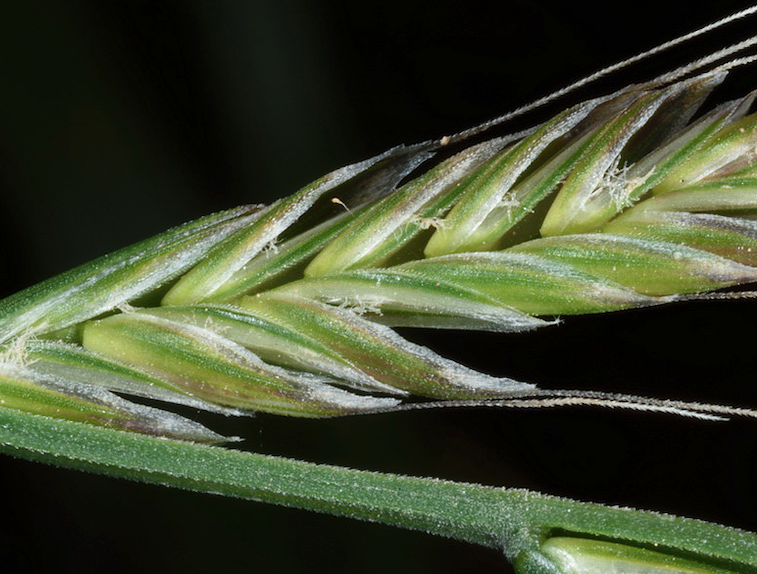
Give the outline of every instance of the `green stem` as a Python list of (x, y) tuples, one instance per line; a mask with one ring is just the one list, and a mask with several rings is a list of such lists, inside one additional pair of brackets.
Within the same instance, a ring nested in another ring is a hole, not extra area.
[(532, 492), (360, 471), (134, 434), (28, 414), (0, 407), (0, 451), (28, 459), (180, 488), (290, 506), (414, 529), (501, 549), (510, 560), (519, 562), (527, 572), (548, 572), (532, 560), (548, 537), (556, 535), (612, 540), (690, 558), (742, 572), (757, 573), (757, 535), (695, 520), (643, 511), (606, 507), (551, 497)]

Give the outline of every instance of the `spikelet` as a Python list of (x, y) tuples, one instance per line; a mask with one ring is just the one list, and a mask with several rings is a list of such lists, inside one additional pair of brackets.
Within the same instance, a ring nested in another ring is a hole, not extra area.
[[(701, 106), (727, 77), (729, 69), (750, 60), (732, 58), (747, 42), (647, 82), (576, 104), (531, 129), (507, 136), (489, 136), (492, 127), (568, 92), (562, 92), (476, 128), (432, 142), (397, 147), (381, 155), (335, 171), (270, 206), (241, 207), (200, 219), (99, 259), (0, 301), (0, 339), (4, 354), (0, 399), (20, 410), (194, 440), (216, 441), (219, 437), (171, 414), (130, 405), (111, 391), (230, 414), (260, 411), (308, 417), (327, 417), (410, 408), (403, 401), (419, 398), (462, 404), (542, 406), (577, 403), (666, 410), (696, 416), (745, 414), (749, 411), (598, 393), (542, 390), (529, 383), (479, 373), (402, 338), (392, 326), (519, 332), (554, 325), (557, 317), (666, 304), (757, 281), (757, 115), (749, 113), (755, 94), (702, 111)], [(163, 297), (159, 304), (135, 309), (132, 303)]]

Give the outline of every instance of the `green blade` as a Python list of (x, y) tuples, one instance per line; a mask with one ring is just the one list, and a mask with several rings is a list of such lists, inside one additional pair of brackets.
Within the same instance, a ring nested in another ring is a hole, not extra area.
[(424, 252), (430, 257), (458, 252), (478, 250), (482, 247), (482, 243), (488, 245), (492, 240), (475, 235), (478, 228), (497, 207), (503, 204), (514, 204), (511, 189), (523, 172), (532, 165), (548, 146), (566, 134), (587, 117), (600, 102), (595, 100), (568, 109), (542, 125), (532, 134), (496, 157), (463, 184), (465, 187), (463, 195), (428, 242)]
[(592, 143), (563, 184), (541, 226), (541, 232), (544, 236), (579, 233), (593, 230), (615, 214), (625, 201), (624, 197), (605, 191), (612, 186), (607, 181), (617, 173), (622, 152), (632, 138), (652, 117), (664, 101), (668, 94), (664, 92), (653, 92), (640, 95), (635, 103), (599, 130), (593, 138)]
[(736, 262), (757, 268), (757, 222), (749, 220), (710, 214), (702, 214), (671, 211), (632, 211), (604, 227), (604, 232), (683, 245), (696, 245), (698, 249), (707, 251)]
[(270, 319), (263, 313), (255, 313), (237, 306), (227, 305), (222, 306), (198, 305), (164, 307), (145, 310), (140, 313), (162, 318), (188, 325), (207, 328), (251, 350), (266, 362), (292, 369), (313, 372), (339, 379), (341, 383), (360, 389), (392, 394), (407, 394), (399, 389), (380, 382), (328, 344), (322, 337), (309, 335), (298, 328), (293, 328), (283, 322)]
[[(440, 196), (445, 196), (458, 185), (459, 181), (501, 149), (504, 144), (502, 140), (495, 140), (466, 150), (446, 160), (384, 199), (365, 213), (360, 215), (309, 264), (305, 272), (305, 276), (316, 276), (361, 266), (378, 264), (390, 252), (396, 250), (396, 235), (409, 226), (416, 226), (419, 221), (418, 212)], [(390, 249), (385, 247), (386, 242), (392, 243)]]
[(718, 131), (739, 120), (747, 113), (755, 98), (755, 92), (745, 97), (720, 106), (708, 113), (686, 128), (670, 142), (652, 151), (636, 163), (628, 167), (624, 172), (620, 182), (624, 187), (623, 192), (627, 197), (625, 203), (631, 204), (642, 198), (650, 189), (657, 193), (662, 191), (655, 188), (676, 169), (703, 148)]
[[(416, 145), (408, 154), (406, 148), (397, 148), (375, 157), (336, 170), (308, 185), (296, 193), (267, 207), (259, 219), (229, 237), (221, 243), (196, 266), (182, 277), (163, 298), (163, 304), (168, 305), (190, 304), (205, 301), (225, 300), (232, 295), (224, 291), (224, 284), (267, 247), (272, 246), (281, 234), (289, 228), (323, 196), (338, 189), (365, 174), (372, 168), (388, 161), (387, 174), (379, 178), (379, 185), (371, 193), (388, 193), (396, 181), (416, 164), (416, 158), (424, 159), (429, 155)], [(229, 292), (236, 292), (236, 287), (232, 285)], [(391, 159), (398, 157), (397, 166)]]
[(41, 374), (22, 366), (5, 363), (0, 368), (0, 403), (3, 407), (33, 414), (136, 432), (199, 442), (219, 443), (229, 440), (193, 421), (177, 415), (149, 407), (129, 402), (98, 386)]
[(310, 230), (295, 236), (272, 249), (264, 250), (232, 275), (224, 284), (215, 291), (213, 298), (216, 302), (225, 303), (244, 295), (270, 288), (291, 278), (301, 276), (306, 263), (318, 253), (350, 223), (353, 216), (365, 211), (365, 207), (352, 213), (343, 213)]
[(22, 333), (36, 335), (59, 330), (105, 313), (159, 287), (184, 272), (206, 255), (213, 246), (236, 231), (243, 228), (260, 215), (258, 206), (245, 206), (202, 218), (175, 228), (149, 239), (104, 256), (24, 290), (0, 301), (0, 343)]
[(390, 268), (344, 272), (292, 282), (278, 289), (277, 292), (289, 293), (351, 309), (370, 316), (371, 320), (394, 326), (487, 330), (497, 332), (516, 332), (530, 330), (552, 324), (505, 305), (488, 295), (469, 287), (443, 281), (438, 277), (426, 277), (408, 270)]
[(525, 313), (537, 315), (558, 315), (601, 312), (660, 304), (666, 300), (643, 295), (600, 276), (587, 273), (558, 260), (534, 255), (502, 251), (448, 255), (404, 264), (396, 267), (403, 272), (408, 272), (431, 281), (440, 281), (484, 294), (503, 305), (511, 307)]
[(312, 375), (285, 370), (265, 363), (247, 349), (210, 330), (139, 313), (128, 313), (89, 323), (84, 327), (83, 340), (84, 347), (168, 382), (179, 392), (183, 392), (207, 402), (248, 411), (261, 411), (307, 417), (328, 417), (376, 410), (397, 405), (397, 400), (357, 395), (332, 386), (333, 381)]
[(198, 409), (229, 415), (243, 415), (243, 411), (217, 405), (177, 391), (173, 385), (161, 379), (136, 370), (78, 346), (56, 341), (38, 341), (27, 341), (24, 351), (24, 361), (30, 371), (41, 374), (100, 387), (120, 393), (171, 403), (184, 405)]
[(577, 270), (602, 277), (645, 295), (660, 296), (706, 291), (751, 282), (757, 280), (757, 268), (752, 268), (719, 256), (681, 244), (594, 233), (545, 238), (524, 243), (508, 250), (508, 252), (535, 256), (568, 265)]
[(757, 114), (752, 114), (720, 130), (711, 136), (699, 147), (697, 151), (689, 156), (667, 175), (665, 179), (655, 186), (654, 193), (659, 194), (665, 193), (711, 179), (726, 177), (737, 171), (744, 169), (746, 163), (753, 163), (754, 159), (751, 153), (757, 144)]
[(496, 378), (474, 371), (438, 355), (429, 349), (407, 341), (388, 328), (369, 321), (350, 311), (293, 295), (273, 292), (265, 295), (247, 297), (239, 303), (247, 311), (288, 327), (322, 342), (356, 368), (382, 383), (420, 396), (449, 399), (458, 399), (488, 397), (503, 397), (534, 388), (534, 386), (504, 378)]

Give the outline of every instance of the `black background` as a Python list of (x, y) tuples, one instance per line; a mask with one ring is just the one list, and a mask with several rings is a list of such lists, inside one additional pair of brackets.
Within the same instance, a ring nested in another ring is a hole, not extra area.
[[(8, 294), (89, 259), (211, 211), (286, 195), (326, 172), (393, 146), (451, 133), (518, 106), (611, 63), (744, 6), (736, 1), (701, 7), (675, 2), (596, 7), (595, 2), (573, 3), (409, 0), (393, 3), (279, 1), (81, 2), (6, 2), (0, 10), (0, 295)], [(219, 431), (243, 435), (250, 450), (366, 469), (532, 489), (579, 499), (667, 511), (757, 530), (755, 421), (712, 423), (655, 415), (577, 408), (545, 411), (460, 411), (411, 413), (325, 421), (303, 421), (263, 415), (246, 421), (206, 420)], [(0, 558), (4, 571), (237, 572), (265, 569), (271, 572), (504, 572), (508, 566), (497, 552), (411, 532), (260, 504), (184, 492), (53, 468), (5, 457), (0, 460), (1, 523)], [(568, 318), (561, 327), (523, 335), (407, 332), (410, 337), (477, 368), (554, 388), (590, 388), (753, 406), (755, 305), (751, 302), (693, 304), (600, 316)], [(643, 78), (755, 28), (753, 20), (603, 83), (585, 96)], [(753, 69), (740, 72), (718, 93), (721, 100), (754, 88)]]

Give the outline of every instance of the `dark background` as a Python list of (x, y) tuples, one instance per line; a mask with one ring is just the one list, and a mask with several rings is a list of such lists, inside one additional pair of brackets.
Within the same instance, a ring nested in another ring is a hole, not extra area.
[[(592, 2), (573, 3), (409, 0), (393, 3), (277, 1), (81, 2), (5, 2), (0, 10), (0, 295), (5, 295), (109, 251), (211, 211), (286, 195), (330, 170), (392, 147), (454, 132), (518, 106), (607, 65), (746, 5), (733, 1), (698, 7), (679, 1), (601, 7)], [(580, 499), (666, 511), (757, 530), (756, 421), (712, 423), (655, 415), (574, 408), (545, 411), (459, 411), (410, 413), (324, 421), (303, 421), (263, 415), (245, 421), (207, 420), (217, 430), (243, 435), (250, 450), (366, 469), (532, 489)], [(411, 532), (294, 510), (126, 482), (5, 458), (0, 459), (1, 516), (0, 561), (5, 571), (242, 572), (502, 572), (508, 568), (496, 552)], [(592, 388), (754, 406), (754, 329), (757, 323), (756, 304), (719, 302), (568, 319), (561, 327), (519, 336), (407, 332), (411, 337), (477, 368), (555, 388)], [(751, 21), (603, 83), (585, 96), (647, 77), (757, 26)], [(753, 69), (739, 73), (718, 93), (721, 100), (753, 88)]]

